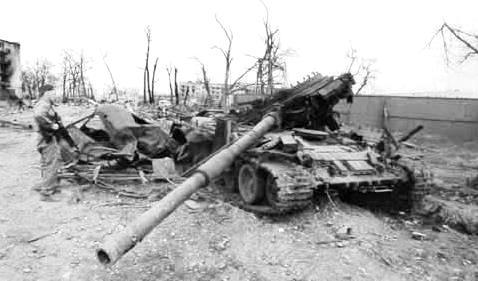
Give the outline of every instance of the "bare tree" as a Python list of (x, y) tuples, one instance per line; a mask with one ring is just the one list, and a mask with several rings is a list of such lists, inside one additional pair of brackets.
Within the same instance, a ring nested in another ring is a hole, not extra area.
[[(248, 86), (255, 84), (245, 85), (241, 83), (242, 79), (252, 70), (256, 67), (255, 63), (247, 69), (242, 73), (231, 83), (227, 83), (224, 88), (229, 90), (226, 92), (225, 89), (219, 101), (219, 105), (226, 108), (227, 102), (227, 98), (239, 90), (244, 89)], [(209, 105), (213, 102), (213, 98), (211, 94), (210, 85), (210, 80), (207, 74), (206, 66), (197, 58), (195, 58), (201, 66), (202, 75), (203, 77), (202, 82), (205, 88), (206, 92), (206, 98), (203, 105)], [(230, 74), (226, 76), (228, 76), (228, 80), (230, 80)], [(230, 72), (230, 67), (229, 70)]]
[(265, 32), (264, 46), (265, 46), (263, 55), (256, 58), (257, 62), (256, 79), (256, 90), (258, 90), (259, 94), (265, 94), (265, 86), (267, 80), (267, 92), (270, 96), (274, 91), (275, 81), (281, 73), (284, 78), (286, 75), (286, 65), (285, 58), (293, 51), (289, 50), (281, 50), (279, 35), (279, 29), (272, 29), (269, 19), (269, 11), (267, 6), (261, 1), (266, 11), (266, 16), (263, 23)]
[(67, 81), (69, 73), (68, 71), (69, 67), (68, 62), (66, 59), (66, 57), (64, 57), (63, 60), (62, 79), (62, 102), (65, 103), (66, 103), (68, 99), (67, 94)]
[(472, 57), (477, 56), (478, 54), (478, 34), (469, 33), (462, 30), (456, 27), (451, 26), (445, 21), (435, 33), (432, 38), (428, 44), (429, 47), (433, 41), (436, 37), (440, 37), (443, 45), (446, 62), (448, 66), (450, 62), (450, 50), (449, 45), (454, 41), (458, 42), (464, 49), (466, 53), (462, 57), (459, 63), (463, 63)]
[(154, 104), (155, 100), (154, 94), (155, 94), (154, 90), (155, 86), (155, 77), (157, 68), (158, 58), (156, 58), (153, 69), (153, 72), (151, 80), (151, 88), (150, 103)]
[(111, 94), (115, 95), (116, 102), (119, 99), (118, 90), (115, 80), (108, 64), (106, 60), (106, 53), (103, 57), (103, 60), (107, 69), (108, 72), (111, 80), (112, 82), (113, 88), (110, 94), (111, 96)]
[(190, 87), (188, 86), (186, 89), (186, 90), (183, 100), (183, 105), (185, 105), (186, 107), (187, 103), (187, 102), (189, 98)]
[(247, 86), (255, 85), (253, 84), (242, 84), (241, 82), (244, 77), (251, 71), (257, 67), (257, 63), (254, 63), (241, 74), (235, 79), (233, 83), (231, 83), (229, 88), (230, 90), (230, 94), (231, 94), (239, 90), (247, 88)]
[(240, 84), (241, 80), (253, 69), (256, 67), (256, 63), (255, 63), (241, 74), (240, 74), (236, 80), (231, 84), (230, 81), (231, 66), (233, 59), (231, 52), (233, 39), (233, 34), (231, 30), (226, 28), (222, 23), (216, 16), (215, 18), (220, 27), (224, 33), (227, 41), (226, 48), (215, 46), (212, 48), (218, 49), (222, 54), (224, 58), (225, 62), (225, 68), (224, 87), (223, 92), (220, 99), (220, 105), (227, 110), (229, 98), (229, 96), (238, 90), (244, 88)]
[(202, 82), (206, 91), (206, 96), (204, 100), (204, 106), (209, 106), (212, 101), (211, 93), (210, 88), (210, 81), (208, 77), (206, 68), (204, 64), (197, 58), (195, 58), (200, 65), (201, 66), (202, 78)]
[(172, 76), (172, 67), (170, 66), (166, 68), (167, 74), (168, 72), (168, 77), (170, 92), (170, 99), (171, 105), (174, 104), (174, 93), (171, 80), (172, 79), (171, 74)]
[(49, 61), (45, 60), (38, 60), (31, 66), (22, 71), (21, 77), (22, 81), (22, 88), (24, 92), (28, 92), (28, 96), (32, 99), (36, 98), (38, 95), (38, 89), (46, 84), (54, 84), (57, 78), (53, 75), (52, 70), (53, 65)]
[(267, 63), (267, 77), (268, 91), (271, 96), (273, 92), (274, 83), (273, 72), (273, 68), (276, 67), (277, 56), (277, 52), (279, 48), (279, 44), (276, 41), (276, 36), (278, 32), (278, 28), (272, 31), (269, 21), (268, 16), (264, 23), (266, 34), (266, 39), (265, 44), (266, 48), (264, 56), (264, 59)]
[(224, 84), (224, 88), (223, 93), (220, 100), (220, 105), (225, 108), (226, 108), (229, 96), (229, 88), (230, 72), (231, 64), (233, 59), (231, 55), (231, 51), (233, 39), (233, 34), (231, 30), (226, 28), (218, 18), (219, 17), (215, 16), (216, 21), (224, 33), (227, 41), (225, 48), (214, 46), (213, 48), (217, 49), (221, 52), (224, 57), (225, 61), (225, 69)]
[(145, 30), (146, 37), (147, 41), (147, 46), (145, 62), (144, 70), (143, 83), (144, 86), (143, 91), (143, 99), (144, 103), (149, 102), (150, 104), (154, 104), (155, 100), (154, 86), (155, 82), (155, 73), (157, 68), (158, 58), (156, 58), (155, 63), (153, 67), (153, 73), (151, 78), (150, 75), (149, 65), (150, 51), (150, 47), (152, 38), (151, 27), (147, 26)]
[(91, 82), (88, 82), (89, 86), (89, 95), (92, 100), (95, 100), (95, 97), (93, 89)]
[[(78, 98), (83, 97), (94, 99), (93, 89), (90, 82), (88, 81), (86, 73), (87, 66), (86, 65), (86, 61), (82, 52), (77, 59), (71, 52), (65, 51), (63, 59), (63, 70), (62, 77), (63, 83), (62, 87), (63, 91), (63, 101), (65, 102), (70, 99), (74, 99)], [(85, 87), (88, 83), (89, 88)]]
[(208, 78), (206, 69), (204, 65), (205, 64), (201, 64), (201, 68), (203, 77), (203, 82), (206, 92), (206, 98), (204, 102), (204, 103), (207, 107), (212, 100), (210, 88), (210, 84), (209, 78)]
[(352, 47), (351, 47), (348, 53), (347, 54), (348, 59), (349, 57), (350, 63), (346, 72), (351, 73), (353, 67), (357, 59), (357, 50)]
[(361, 75), (361, 82), (358, 88), (355, 92), (355, 95), (359, 95), (362, 90), (369, 82), (371, 80), (375, 78), (374, 74), (374, 70), (372, 69), (373, 65), (373, 61), (367, 61), (369, 62), (365, 62), (360, 66), (359, 75)]
[(151, 30), (150, 26), (147, 26), (145, 31), (146, 35), (147, 43), (147, 47), (146, 54), (144, 72), (144, 91), (143, 89), (144, 94), (143, 99), (144, 97), (144, 103), (146, 103), (148, 97), (151, 104), (151, 92), (150, 83), (149, 62), (150, 46), (151, 40)]
[(84, 66), (84, 59), (83, 52), (80, 56), (79, 66), (80, 80), (81, 85), (83, 92), (83, 93), (85, 96), (89, 96), (89, 95), (87, 91), (85, 83)]
[[(360, 81), (355, 92), (355, 95), (359, 95), (364, 88), (369, 84), (369, 82), (375, 78), (375, 71), (373, 67), (375, 62), (374, 60), (361, 58), (358, 55), (357, 50), (351, 47), (348, 53), (347, 52), (347, 57), (350, 61), (347, 68), (346, 72), (353, 74), (357, 81)], [(355, 68), (356, 62), (358, 64)]]
[(178, 92), (177, 76), (178, 70), (175, 66), (174, 69), (174, 89), (175, 97), (176, 101), (175, 102), (176, 105), (179, 105), (180, 101), (179, 90)]

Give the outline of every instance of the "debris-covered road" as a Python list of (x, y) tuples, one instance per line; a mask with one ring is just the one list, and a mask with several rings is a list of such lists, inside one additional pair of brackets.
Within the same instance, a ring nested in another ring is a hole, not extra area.
[[(35, 150), (36, 134), (30, 131), (0, 128), (0, 175), (2, 179), (0, 186), (0, 280), (476, 280), (478, 276), (478, 237), (463, 234), (442, 225), (421, 225), (420, 221), (406, 217), (391, 217), (340, 203), (335, 207), (330, 204), (282, 218), (261, 218), (218, 200), (210, 200), (203, 204), (193, 204), (182, 206), (148, 236), (145, 240), (111, 268), (105, 268), (96, 261), (95, 250), (105, 237), (126, 224), (147, 208), (152, 202), (122, 197), (92, 188), (83, 191), (77, 186), (65, 186), (61, 194), (55, 195), (56, 202), (42, 202), (30, 188), (39, 181), (39, 155)], [(60, 113), (71, 112), (64, 120), (75, 119), (83, 109), (62, 107)], [(20, 120), (28, 120), (30, 112), (13, 115)]]

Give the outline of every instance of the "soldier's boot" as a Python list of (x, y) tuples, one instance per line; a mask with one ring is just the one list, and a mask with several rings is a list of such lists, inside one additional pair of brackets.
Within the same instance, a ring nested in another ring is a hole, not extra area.
[(57, 200), (54, 200), (52, 196), (57, 193), (59, 193), (62, 191), (57, 187), (59, 186), (49, 186), (51, 187), (43, 188), (39, 191), (41, 201), (50, 202), (54, 202)]

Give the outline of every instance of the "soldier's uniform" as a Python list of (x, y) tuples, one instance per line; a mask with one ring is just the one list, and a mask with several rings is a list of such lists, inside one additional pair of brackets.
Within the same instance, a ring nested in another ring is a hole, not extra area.
[(40, 88), (40, 93), (41, 97), (34, 108), (34, 120), (36, 124), (39, 135), (38, 138), (37, 150), (41, 155), (41, 169), (42, 183), (38, 186), (35, 189), (45, 196), (53, 194), (56, 190), (58, 186), (57, 170), (61, 167), (61, 149), (55, 136), (55, 132), (59, 129), (58, 117), (53, 108), (54, 103), (53, 98), (50, 93), (46, 93), (54, 88), (50, 85), (46, 85)]

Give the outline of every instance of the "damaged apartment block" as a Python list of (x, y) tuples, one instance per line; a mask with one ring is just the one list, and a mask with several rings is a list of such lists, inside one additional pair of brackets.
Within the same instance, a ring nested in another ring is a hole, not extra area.
[(0, 100), (10, 99), (17, 96), (21, 86), (20, 56), (20, 45), (21, 44), (0, 39)]

